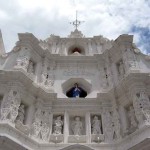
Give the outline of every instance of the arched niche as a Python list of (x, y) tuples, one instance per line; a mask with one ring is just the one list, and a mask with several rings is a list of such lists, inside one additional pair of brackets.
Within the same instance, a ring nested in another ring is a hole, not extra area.
[(83, 95), (80, 97), (82, 98), (86, 97), (91, 91), (91, 87), (92, 87), (91, 83), (89, 81), (82, 78), (71, 78), (69, 79), (62, 84), (63, 93), (68, 97), (72, 97), (69, 95), (68, 96), (69, 93), (72, 89), (76, 83), (78, 83), (78, 87), (82, 90), (83, 90)]
[(62, 149), (59, 150), (95, 150), (91, 148), (90, 147), (78, 144), (76, 144), (74, 145), (68, 146)]
[(73, 45), (69, 47), (68, 50), (68, 55), (78, 54), (81, 55), (85, 55), (85, 51), (83, 47), (84, 46), (77, 45)]

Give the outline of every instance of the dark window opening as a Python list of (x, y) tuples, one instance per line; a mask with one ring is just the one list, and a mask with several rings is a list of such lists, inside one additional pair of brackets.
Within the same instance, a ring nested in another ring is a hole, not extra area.
[(72, 51), (72, 53), (79, 52), (77, 53), (81, 53), (81, 50), (79, 48), (75, 47)]

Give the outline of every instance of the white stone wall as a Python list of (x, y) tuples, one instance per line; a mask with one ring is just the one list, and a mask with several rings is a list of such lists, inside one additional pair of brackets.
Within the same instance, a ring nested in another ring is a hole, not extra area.
[[(59, 149), (78, 143), (92, 147), (92, 149), (115, 149), (123, 150), (128, 149), (148, 138), (147, 133), (150, 133), (150, 89), (149, 91), (150, 79), (149, 57), (139, 52), (139, 51), (132, 42), (133, 37), (129, 35), (122, 35), (114, 41), (110, 41), (100, 36), (90, 38), (86, 38), (77, 31), (72, 33), (69, 38), (62, 38), (52, 35), (44, 41), (40, 41), (31, 34), (19, 34), (19, 41), (14, 48), (6, 57), (0, 58), (0, 88), (1, 105), (0, 124), (0, 136), (13, 137), (17, 143), (24, 142), (23, 147), (27, 147), (30, 149), (38, 149), (37, 142), (45, 150), (49, 148), (54, 149), (54, 145), (59, 144)], [(86, 98), (68, 98), (65, 93), (76, 84), (87, 92)], [(77, 47), (81, 50), (81, 55), (78, 51), (73, 54), (69, 51)], [(80, 149), (90, 149), (87, 146)], [(75, 150), (77, 146), (70, 148)], [(16, 138), (21, 134), (20, 139)], [(6, 130), (5, 134), (2, 129)]]

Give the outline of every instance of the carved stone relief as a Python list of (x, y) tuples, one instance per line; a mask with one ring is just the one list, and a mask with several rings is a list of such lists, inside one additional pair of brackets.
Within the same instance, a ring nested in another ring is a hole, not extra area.
[(125, 74), (125, 70), (123, 60), (121, 60), (117, 63), (117, 67), (119, 78), (123, 78)]
[(29, 63), (30, 57), (30, 53), (28, 49), (23, 47), (22, 50), (19, 51), (19, 53), (18, 57), (16, 61), (16, 65), (13, 67), (17, 69), (19, 68), (24, 69), (22, 70), (27, 71)]
[(136, 129), (138, 125), (135, 117), (135, 112), (133, 107), (132, 104), (129, 108), (128, 114), (129, 118), (130, 125), (129, 128), (129, 133), (133, 133), (131, 132), (135, 131), (135, 129)]
[(57, 116), (55, 120), (54, 121), (54, 130), (53, 134), (63, 134), (63, 126), (64, 122), (63, 124), (62, 116)]
[(92, 134), (101, 134), (102, 133), (101, 128), (101, 120), (97, 117), (99, 116), (94, 116), (92, 119), (92, 127), (91, 125), (92, 130)]
[(1, 110), (1, 120), (7, 120), (13, 123), (14, 123), (18, 114), (18, 110), (21, 102), (21, 100), (19, 92), (14, 90), (10, 90), (8, 94), (4, 99), (2, 103)]
[(107, 68), (105, 67), (106, 68), (102, 68), (100, 72), (100, 81), (102, 78), (102, 86), (104, 89), (108, 88), (109, 84), (108, 79), (109, 76), (107, 72)]
[(25, 105), (23, 104), (22, 103), (19, 107), (18, 111), (18, 115), (16, 119), (16, 120), (22, 122), (20, 123), (24, 124), (25, 114)]
[(136, 57), (134, 51), (134, 49), (132, 48), (126, 48), (125, 52), (123, 56), (126, 67), (127, 71), (128, 69), (132, 69), (137, 68), (137, 62)]
[(145, 91), (139, 91), (141, 92), (137, 92), (134, 97), (133, 100), (133, 105), (135, 110), (135, 114), (137, 119), (139, 123), (139, 124), (143, 124), (143, 123), (145, 120), (147, 124), (150, 120), (149, 121), (150, 112), (149, 114), (150, 110), (150, 102), (148, 96)]
[(104, 128), (105, 142), (108, 142), (113, 140), (114, 130), (113, 124), (112, 117), (109, 111), (104, 111), (103, 114), (104, 118), (103, 116)]
[(49, 138), (50, 126), (50, 121), (49, 117), (50, 113), (49, 111), (43, 111), (39, 108), (38, 107), (35, 113), (34, 120), (34, 121), (31, 128), (31, 136), (36, 139), (42, 140), (43, 141), (48, 142)]
[(33, 75), (35, 70), (35, 65), (31, 59), (29, 62), (28, 70), (27, 70), (30, 75)]
[(68, 76), (94, 76), (94, 73), (91, 71), (92, 72), (88, 71), (88, 69), (87, 65), (83, 64), (78, 64), (80, 63), (76, 64), (69, 64), (64, 66), (64, 68), (63, 75)]
[(43, 66), (43, 70), (41, 76), (41, 86), (47, 89), (49, 89), (53, 88), (53, 87), (55, 80), (55, 76), (54, 72), (55, 72), (56, 65), (55, 61), (51, 61), (49, 65), (49, 62), (46, 57), (44, 60)]

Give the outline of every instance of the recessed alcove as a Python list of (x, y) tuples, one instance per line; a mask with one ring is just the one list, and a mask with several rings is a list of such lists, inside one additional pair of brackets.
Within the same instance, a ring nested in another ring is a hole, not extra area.
[(75, 98), (75, 96), (73, 96), (73, 90), (75, 89), (75, 85), (78, 84), (78, 87), (80, 91), (80, 95), (76, 97), (80, 98), (84, 98), (87, 97), (90, 92), (91, 92), (91, 88), (92, 86), (90, 82), (89, 81), (82, 78), (71, 78), (69, 79), (62, 84), (63, 93), (68, 97), (71, 98)]
[(85, 55), (85, 51), (83, 47), (78, 45), (74, 45), (70, 47), (69, 47), (68, 51), (68, 55), (78, 54), (81, 55)]
[[(78, 83), (75, 83), (73, 87), (72, 87), (66, 92), (66, 96), (71, 98), (75, 98), (75, 97), (85, 98), (87, 96), (87, 92), (84, 89), (80, 87), (80, 85), (78, 85)], [(78, 87), (76, 88), (76, 85), (78, 85)], [(76, 90), (77, 89), (77, 90)]]

